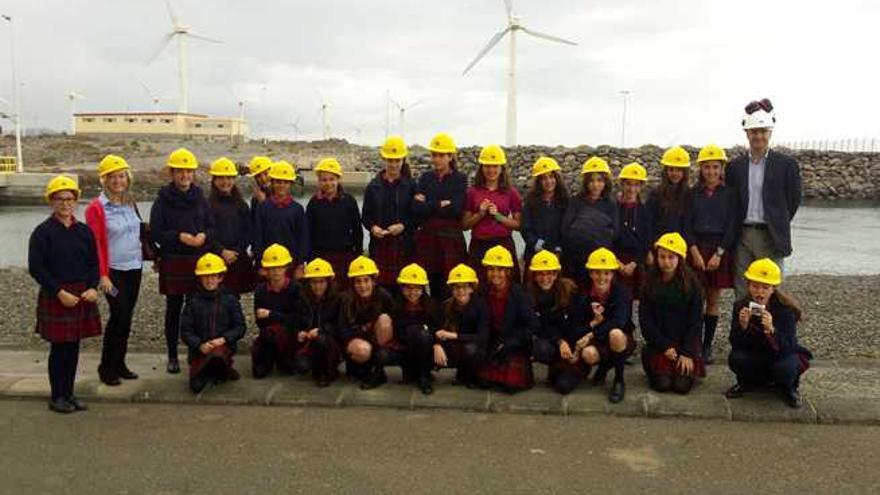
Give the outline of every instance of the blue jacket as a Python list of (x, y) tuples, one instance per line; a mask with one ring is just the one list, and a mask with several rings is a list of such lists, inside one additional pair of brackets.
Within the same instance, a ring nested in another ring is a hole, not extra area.
[(256, 260), (260, 260), (265, 249), (274, 243), (281, 244), (289, 250), (296, 263), (302, 263), (307, 261), (311, 251), (309, 227), (304, 208), (295, 200), (285, 206), (280, 206), (274, 203), (270, 198), (257, 206), (255, 218), (253, 251)]

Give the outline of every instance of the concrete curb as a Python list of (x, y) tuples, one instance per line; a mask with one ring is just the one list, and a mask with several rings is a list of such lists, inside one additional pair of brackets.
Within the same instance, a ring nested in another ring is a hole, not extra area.
[[(831, 362), (816, 366), (805, 376), (802, 388), (804, 407), (797, 410), (789, 409), (773, 391), (759, 391), (737, 400), (727, 400), (722, 393), (733, 380), (725, 367), (711, 366), (707, 376), (689, 395), (661, 394), (649, 390), (643, 372), (636, 366), (627, 366), (627, 395), (621, 404), (611, 404), (606, 400), (607, 386), (601, 389), (585, 383), (569, 396), (561, 396), (540, 382), (531, 391), (513, 395), (491, 391), (471, 390), (451, 384), (453, 373), (449, 371), (438, 372), (434, 394), (425, 396), (412, 386), (399, 384), (399, 372), (389, 371), (389, 384), (374, 390), (360, 390), (355, 382), (342, 378), (325, 389), (316, 388), (309, 378), (272, 375), (264, 380), (255, 380), (249, 377), (249, 359), (240, 357), (235, 365), (244, 375), (240, 381), (209, 387), (196, 396), (188, 390), (185, 370), (179, 375), (164, 374), (162, 356), (145, 354), (130, 358), (130, 366), (143, 377), (114, 388), (100, 383), (94, 371), (98, 356), (84, 354), (76, 387), (78, 397), (94, 403), (170, 403), (175, 404), (345, 408), (368, 407), (419, 411), (446, 410), (491, 413), (584, 416), (610, 415), (625, 417), (700, 419), (753, 422), (880, 425), (880, 366), (847, 368)], [(45, 369), (45, 354), (23, 351), (0, 351), (0, 399), (46, 400), (49, 389)], [(541, 381), (545, 375), (545, 367), (536, 365), (536, 377)], [(15, 373), (14, 360), (25, 364)]]

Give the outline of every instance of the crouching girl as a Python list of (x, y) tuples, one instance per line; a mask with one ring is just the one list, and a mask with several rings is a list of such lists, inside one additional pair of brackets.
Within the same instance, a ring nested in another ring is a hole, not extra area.
[(425, 289), (429, 283), (427, 272), (417, 264), (413, 263), (403, 268), (397, 279), (400, 289), (400, 295), (396, 298), (393, 317), (394, 329), (394, 339), (388, 347), (396, 349), (397, 362), (392, 364), (400, 364), (403, 369), (405, 383), (413, 380), (422, 393), (427, 395), (433, 393), (432, 376), (433, 361), (432, 350), (434, 332), (439, 328), (439, 310), (436, 302), (427, 295)]
[(477, 371), (485, 359), (489, 337), (489, 311), (484, 299), (475, 293), (478, 285), (477, 272), (467, 265), (462, 263), (450, 270), (447, 281), (452, 296), (442, 304), (443, 321), (442, 326), (434, 332), (435, 342), (433, 348), (434, 365), (439, 369), (445, 367), (456, 368), (455, 383), (471, 388), (478, 386)]
[(260, 379), (268, 376), (276, 366), (282, 374), (294, 374), (294, 365), (295, 339), (293, 333), (300, 292), (299, 286), (289, 276), (289, 269), (293, 259), (288, 249), (279, 244), (273, 244), (263, 251), (261, 263), (266, 279), (258, 285), (254, 295), (254, 303), (255, 317), (259, 332), (251, 347), (253, 378)]
[(298, 307), (297, 340), (299, 346), (294, 359), (294, 368), (301, 373), (311, 372), (317, 387), (327, 387), (338, 375), (338, 366), (342, 358), (338, 341), (340, 301), (335, 285), (335, 275), (332, 265), (327, 261), (317, 257), (306, 265), (304, 277), (305, 282), (301, 290), (300, 303)]

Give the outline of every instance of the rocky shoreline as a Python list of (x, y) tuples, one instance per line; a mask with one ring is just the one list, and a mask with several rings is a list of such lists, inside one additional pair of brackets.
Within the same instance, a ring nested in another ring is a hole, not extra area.
[[(805, 318), (798, 328), (801, 342), (813, 351), (817, 358), (827, 359), (856, 358), (880, 359), (880, 310), (871, 297), (880, 285), (880, 275), (859, 276), (795, 275), (786, 279), (784, 289), (798, 299), (804, 308)], [(0, 269), (0, 286), (5, 287), (7, 304), (0, 306), (0, 347), (14, 349), (45, 349), (46, 345), (33, 331), (37, 285), (23, 268)], [(130, 342), (131, 351), (162, 352), (165, 347), (163, 329), (164, 299), (158, 293), (158, 276), (147, 267), (134, 319), (134, 329)], [(717, 356), (725, 356), (728, 348), (727, 339), (733, 291), (725, 291), (721, 303), (722, 316), (716, 338)], [(241, 296), (248, 327), (247, 341), (255, 337), (252, 295)], [(100, 350), (101, 338), (87, 340), (83, 347), (88, 350)], [(101, 315), (106, 319), (108, 312), (106, 303), (101, 299)]]

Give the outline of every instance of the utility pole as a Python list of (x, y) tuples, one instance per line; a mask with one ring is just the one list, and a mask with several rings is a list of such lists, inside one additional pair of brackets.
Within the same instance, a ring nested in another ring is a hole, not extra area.
[(631, 92), (628, 90), (622, 90), (618, 92), (623, 96), (622, 120), (621, 129), (621, 148), (625, 148), (626, 128), (626, 118), (628, 98)]
[(21, 140), (21, 122), (20, 97), (16, 74), (15, 45), (15, 38), (12, 17), (4, 14), (0, 14), (1, 18), (9, 23), (10, 32), (11, 74), (13, 107), (15, 127), (17, 172), (23, 172), (23, 162)]

